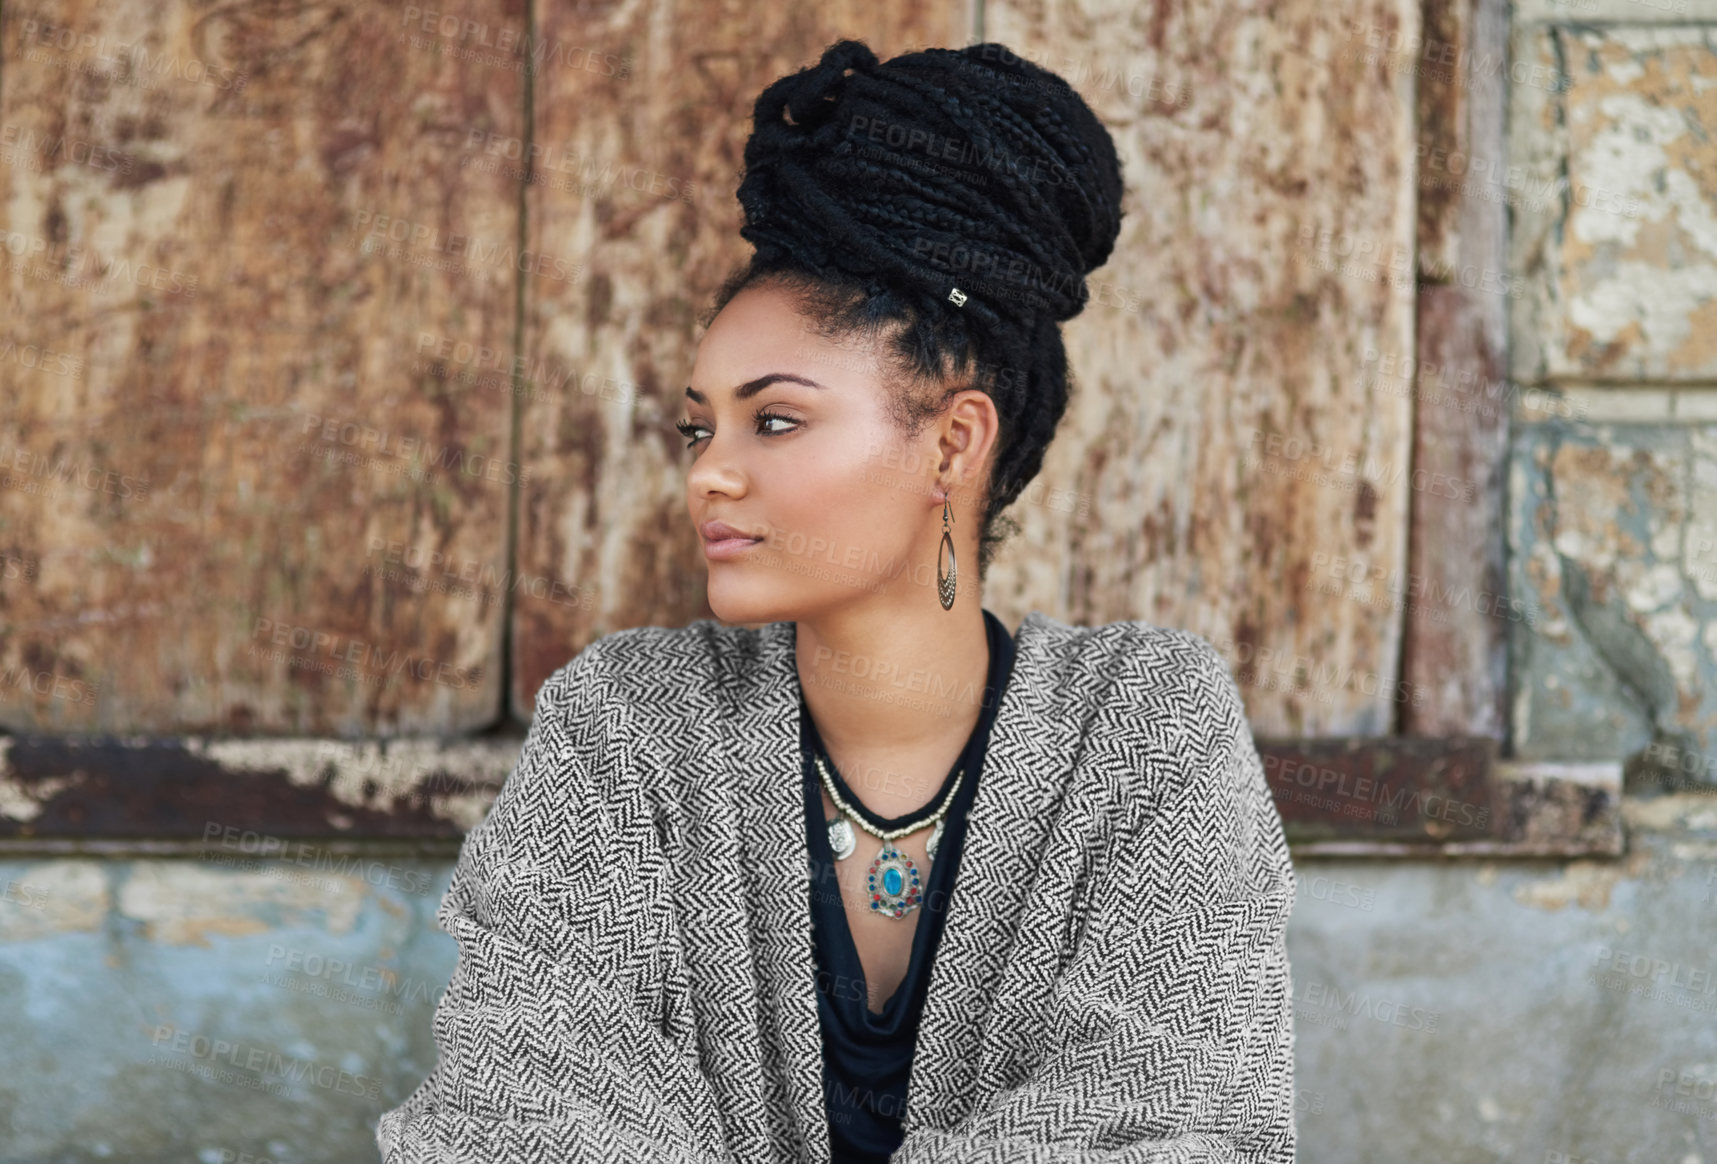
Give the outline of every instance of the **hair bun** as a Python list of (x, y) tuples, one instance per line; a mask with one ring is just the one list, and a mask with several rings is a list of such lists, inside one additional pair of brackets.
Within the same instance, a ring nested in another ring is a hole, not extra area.
[(879, 61), (866, 44), (847, 39), (829, 47), (818, 63), (786, 78), (766, 92), (758, 102), (754, 114), (754, 121), (780, 122), (785, 111), (801, 134), (807, 132), (826, 121), (831, 109), (829, 102), (837, 101), (848, 71), (874, 69)]
[(1071, 225), (1083, 227), (1076, 240), (1085, 263), (1083, 274), (1095, 270), (1107, 263), (1119, 234), (1123, 188), (1120, 160), (1108, 130), (1080, 95), (1064, 78), (1016, 54), (1000, 43), (988, 42), (967, 47), (960, 52), (970, 61), (997, 75), (997, 81), (1009, 88), (1009, 108), (1033, 118), (1063, 123), (1068, 129), (1067, 139), (1073, 146), (1073, 156), (1058, 159), (1071, 176), (1061, 193), (1078, 204), (1065, 207)]
[[(1107, 261), (1118, 238), (1123, 187), (1120, 162), (1111, 137), (1087, 104), (1062, 78), (992, 41), (956, 49), (931, 48), (880, 62), (863, 42), (845, 39), (828, 47), (817, 64), (773, 82), (758, 98), (738, 196), (746, 219), (740, 233), (757, 248), (759, 259), (852, 276), (908, 290), (924, 310), (961, 312), (994, 325), (1049, 318), (1059, 322), (1080, 313), (1089, 295), (1084, 276)], [(961, 306), (950, 300), (955, 287), (968, 298)]]

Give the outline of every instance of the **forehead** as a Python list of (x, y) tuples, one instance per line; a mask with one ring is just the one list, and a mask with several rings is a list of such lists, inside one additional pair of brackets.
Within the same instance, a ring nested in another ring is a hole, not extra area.
[(875, 384), (879, 365), (873, 343), (861, 334), (835, 340), (818, 334), (808, 319), (798, 311), (792, 293), (773, 286), (757, 285), (737, 294), (714, 319), (699, 345), (692, 373), (692, 386), (706, 394), (712, 389), (725, 394), (741, 383), (774, 372), (791, 372), (829, 386)]

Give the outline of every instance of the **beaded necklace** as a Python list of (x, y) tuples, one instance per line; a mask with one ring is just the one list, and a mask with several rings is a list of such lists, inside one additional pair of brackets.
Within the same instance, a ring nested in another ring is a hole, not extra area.
[(883, 842), (867, 872), (868, 889), (871, 895), (870, 909), (898, 920), (920, 905), (921, 897), (921, 878), (915, 863), (893, 844), (894, 840), (934, 824), (935, 829), (926, 845), (927, 861), (933, 862), (943, 831), (943, 820), (963, 780), (963, 765), (959, 770), (950, 789), (934, 812), (913, 823), (887, 830), (879, 829), (868, 822), (840, 796), (830, 770), (820, 751), (814, 758), (825, 787), (837, 809), (837, 816), (826, 821), (830, 846), (837, 860), (850, 856), (857, 845), (851, 825), (853, 821)]

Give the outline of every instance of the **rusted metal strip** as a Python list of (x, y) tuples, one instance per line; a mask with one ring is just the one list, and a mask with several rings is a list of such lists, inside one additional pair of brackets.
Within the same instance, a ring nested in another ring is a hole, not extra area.
[(1257, 740), (1260, 755), (1290, 843), (1300, 852), (1334, 855), (1488, 854), (1522, 856), (1620, 854), (1625, 842), (1620, 806), (1621, 774), (1620, 764), (1525, 764), (1498, 760), (1496, 742), (1488, 736), (1404, 737)]
[(1287, 830), (1300, 840), (1362, 838), (1384, 841), (1440, 842), (1484, 839), (1494, 836), (1498, 806), (1494, 783), (1495, 742), (1483, 737), (1368, 737), (1257, 741), (1266, 775)]
[(481, 818), (516, 761), (523, 736), (517, 733), (453, 740), (210, 739), (201, 737), (0, 737), (0, 840), (49, 838), (218, 840), (236, 833), (271, 837), (458, 838)]
[[(516, 762), (523, 737), (517, 733), (462, 740), (343, 741), (310, 739), (109, 738), (77, 740), (40, 736), (0, 737), (0, 852), (30, 847), (46, 852), (116, 844), (227, 848), (265, 857), (290, 841), (314, 840), (327, 849), (406, 843), (455, 844), (484, 814)], [(1268, 780), (1295, 852), (1364, 855), (1458, 854), (1535, 855), (1621, 853), (1620, 766), (1499, 763), (1489, 737), (1351, 737), (1256, 741)]]

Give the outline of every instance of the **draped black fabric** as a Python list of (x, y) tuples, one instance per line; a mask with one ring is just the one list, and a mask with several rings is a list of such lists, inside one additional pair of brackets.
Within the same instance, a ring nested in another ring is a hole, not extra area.
[[(903, 1139), (902, 1116), (932, 964), (958, 868), (968, 810), (973, 801), (996, 709), (1013, 666), (1014, 642), (1004, 625), (987, 609), (983, 611), (989, 647), (989, 662), (979, 718), (962, 753), (926, 806), (940, 805), (962, 767), (966, 775), (944, 821), (944, 832), (924, 885), (921, 904), (897, 924), (916, 924), (908, 972), (879, 1015), (869, 1009), (863, 970), (842, 903), (819, 789), (822, 781), (812, 757), (823, 749), (814, 723), (801, 697), (804, 793), (812, 869), (811, 903), (820, 1023), (824, 1050), (823, 1080), (833, 1164), (884, 1164)], [(897, 818), (883, 818), (863, 810), (861, 801), (831, 764), (831, 774), (842, 799), (884, 831), (907, 824), (933, 809), (923, 808)], [(868, 862), (882, 842), (856, 826), (857, 848), (846, 860)]]

